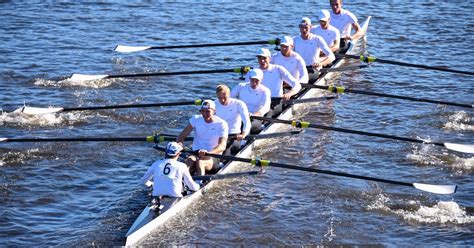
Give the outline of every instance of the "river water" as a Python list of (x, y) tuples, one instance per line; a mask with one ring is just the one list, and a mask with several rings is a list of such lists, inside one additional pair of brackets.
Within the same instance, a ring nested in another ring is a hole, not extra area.
[[(178, 133), (187, 123), (187, 119), (198, 111), (196, 107), (172, 107), (76, 112), (31, 116), (10, 112), (25, 105), (39, 107), (65, 107), (177, 101), (213, 96), (215, 86), (221, 82), (233, 86), (240, 82), (238, 74), (214, 74), (104, 80), (77, 84), (62, 80), (72, 73), (107, 74), (225, 69), (257, 64), (254, 54), (258, 46), (246, 46), (149, 51), (127, 54), (113, 53), (114, 45), (168, 45), (265, 40), (298, 33), (297, 26), (302, 15), (314, 18), (320, 8), (329, 8), (328, 2), (265, 2), (257, 3), (209, 2), (101, 1), (0, 1), (0, 97), (3, 113), (0, 117), (0, 137), (101, 137), (146, 136), (158, 132)], [(473, 156), (431, 146), (318, 130), (306, 130), (302, 135), (270, 140), (254, 153), (260, 157), (280, 162), (402, 181), (459, 185), (455, 195), (437, 195), (419, 191), (413, 188), (269, 167), (264, 175), (222, 181), (191, 208), (154, 232), (144, 243), (150, 245), (274, 246), (335, 245), (473, 245), (474, 214)], [(146, 203), (146, 195), (137, 182), (151, 163), (162, 156), (146, 142), (55, 142), (51, 143), (4, 143), (0, 145), (0, 235), (3, 246), (110, 246), (123, 245), (125, 234)], [(372, 15), (365, 52), (381, 58), (472, 71), (474, 20), (472, 4), (464, 1), (357, 1), (346, 1), (345, 6), (358, 16), (360, 22)], [(297, 117), (313, 123), (437, 141), (474, 144), (473, 110), (352, 94), (345, 94), (336, 100), (316, 105), (309, 105), (296, 113)], [(333, 83), (365, 90), (473, 104), (474, 85), (472, 76), (373, 63), (368, 69), (343, 72)]]

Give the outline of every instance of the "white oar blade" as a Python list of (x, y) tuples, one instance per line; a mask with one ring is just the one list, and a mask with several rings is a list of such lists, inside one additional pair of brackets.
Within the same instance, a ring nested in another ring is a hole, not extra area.
[(413, 183), (413, 186), (418, 189), (424, 191), (437, 194), (452, 194), (456, 192), (457, 188), (457, 186), (455, 185), (436, 185), (417, 183)]
[(444, 145), (447, 149), (456, 151), (464, 153), (474, 153), (474, 145), (459, 144), (453, 143), (444, 143)]
[(117, 52), (128, 53), (133, 52), (137, 52), (147, 50), (151, 48), (151, 46), (131, 46), (117, 45), (115, 49), (113, 49)]
[(0, 138), (0, 142), (4, 142), (5, 141), (9, 139), (7, 138)]
[(96, 75), (78, 74), (72, 74), (72, 75), (68, 80), (76, 82), (80, 82), (87, 81), (103, 79), (108, 77), (110, 75)]
[(46, 114), (55, 113), (59, 112), (63, 110), (63, 108), (47, 108), (29, 107), (25, 106), (25, 107), (16, 110), (13, 112), (20, 112), (31, 115), (39, 115)]

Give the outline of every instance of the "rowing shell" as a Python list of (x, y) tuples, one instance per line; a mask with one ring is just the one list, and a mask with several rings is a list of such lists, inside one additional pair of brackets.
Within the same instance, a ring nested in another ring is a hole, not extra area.
[[(150, 204), (148, 204), (132, 225), (126, 235), (126, 246), (130, 246), (135, 245), (155, 229), (163, 224), (178, 213), (184, 210), (201, 196), (206, 191), (213, 187), (215, 181), (211, 180), (199, 190), (182, 198), (164, 198), (161, 200), (162, 208), (159, 215), (152, 209)], [(266, 141), (260, 140), (256, 140), (248, 142), (236, 156), (246, 158), (250, 157), (254, 147), (262, 145)], [(317, 89), (306, 89), (300, 93), (297, 99), (307, 99), (313, 97), (320, 97), (324, 95), (324, 91)], [(216, 174), (226, 174), (235, 171), (238, 166), (242, 162), (230, 161), (221, 168)], [(337, 75), (333, 72), (327, 72), (321, 74), (315, 84), (320, 85), (327, 85), (327, 81)], [(283, 110), (277, 119), (283, 119), (290, 120), (293, 116), (293, 112), (298, 105), (294, 105)], [(284, 128), (284, 124), (274, 123), (264, 128), (260, 134), (267, 134), (272, 133), (280, 129)], [(353, 54), (357, 44), (361, 42), (358, 40), (351, 42), (348, 50), (346, 54)], [(364, 39), (371, 17), (369, 16), (361, 27), (364, 33)], [(338, 68), (344, 63), (343, 59), (338, 59), (331, 68)]]

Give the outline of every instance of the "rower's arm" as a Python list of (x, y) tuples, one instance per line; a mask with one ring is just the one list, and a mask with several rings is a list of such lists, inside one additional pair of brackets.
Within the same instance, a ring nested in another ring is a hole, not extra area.
[(218, 145), (215, 148), (210, 151), (207, 152), (211, 153), (216, 154), (221, 154), (225, 151), (227, 142), (227, 136), (223, 137), (219, 137), (218, 141)]
[(319, 44), (318, 44), (321, 50), (325, 55), (325, 58), (318, 63), (322, 65), (323, 66), (325, 66), (335, 60), (335, 56), (333, 52), (329, 47), (327, 43), (322, 38), (318, 36), (318, 40), (317, 40)]
[(191, 124), (187, 124), (189, 125), (185, 127), (182, 131), (177, 138), (177, 142), (183, 143), (186, 137), (189, 136), (189, 135), (193, 129), (192, 125)]
[(195, 191), (199, 190), (200, 188), (199, 184), (195, 183), (195, 182), (192, 178), (192, 177), (189, 172), (189, 170), (185, 165), (183, 168), (183, 178), (185, 183), (189, 188), (190, 190)]
[(333, 46), (332, 45), (331, 49), (333, 52), (337, 52), (340, 48), (340, 34), (339, 30), (336, 29), (337, 33), (336, 31), (336, 36)]
[(251, 122), (249, 116), (249, 112), (247, 106), (244, 102), (239, 100), (240, 104), (239, 103), (240, 110), (239, 108), (239, 113), (241, 117), (243, 124), (242, 133), (243, 138), (247, 136), (250, 132), (251, 126)]
[(360, 38), (363, 34), (362, 29), (358, 23), (356, 22), (352, 24), (352, 27), (355, 31), (354, 35), (347, 37), (351, 40), (355, 40)]
[(280, 72), (280, 74), (285, 82), (289, 84), (291, 88), (292, 89), (285, 94), (283, 94), (291, 97), (300, 91), (301, 90), (301, 86), (300, 82), (291, 75), (285, 68), (280, 66), (279, 68)]

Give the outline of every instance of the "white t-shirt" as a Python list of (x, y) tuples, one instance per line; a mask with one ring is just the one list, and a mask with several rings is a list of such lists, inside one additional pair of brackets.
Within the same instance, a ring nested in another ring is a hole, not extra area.
[(214, 121), (210, 123), (205, 122), (204, 118), (200, 115), (196, 115), (188, 119), (193, 128), (194, 134), (193, 144), (192, 148), (194, 151), (202, 149), (209, 151), (213, 150), (219, 143), (219, 138), (223, 137), (228, 138), (228, 126), (226, 122), (217, 116), (214, 116)]
[(162, 196), (179, 197), (183, 197), (182, 193), (183, 189), (183, 178), (185, 183), (190, 189), (194, 191), (199, 190), (199, 185), (194, 182), (190, 174), (186, 164), (173, 159), (162, 159), (164, 160), (159, 160), (152, 164), (152, 165), (141, 179), (141, 183), (145, 184), (149, 180), (153, 177), (153, 196)]
[(231, 97), (239, 99), (246, 103), (249, 112), (253, 114), (259, 112), (263, 115), (267, 113), (270, 109), (271, 105), (271, 94), (269, 89), (265, 86), (261, 84), (255, 89), (250, 88), (250, 83), (241, 83), (232, 89), (231, 93)]
[(330, 49), (322, 37), (310, 33), (308, 40), (304, 40), (300, 35), (294, 37), (294, 42), (295, 50), (304, 60), (307, 65), (312, 65), (315, 63), (319, 62), (320, 52), (321, 51), (327, 56), (331, 58), (331, 61), (335, 59), (334, 53)]
[(289, 57), (285, 57), (281, 52), (273, 54), (271, 58), (271, 63), (274, 64), (283, 66), (289, 73), (301, 83), (308, 83), (308, 75), (306, 67), (306, 64), (301, 56), (297, 53), (292, 51)]
[(327, 29), (323, 29), (320, 25), (311, 30), (311, 34), (312, 33), (323, 38), (326, 43), (329, 47), (333, 45), (335, 41), (340, 39), (340, 33), (338, 29), (330, 25), (329, 25)]
[(334, 12), (330, 10), (330, 25), (334, 26), (336, 28), (340, 31), (340, 37), (343, 38), (349, 36), (350, 36), (352, 28), (352, 24), (357, 23), (358, 21), (355, 15), (350, 12), (350, 11), (343, 9), (342, 9), (339, 15), (334, 14)]
[(230, 98), (228, 105), (223, 105), (217, 100), (214, 101), (216, 106), (216, 115), (227, 122), (229, 131), (229, 134), (241, 134), (242, 121), (243, 123), (243, 130), (246, 134), (250, 134), (251, 124), (249, 114), (246, 104), (242, 100)]
[[(283, 97), (283, 82), (286, 82), (290, 87), (295, 88), (299, 91), (301, 88), (301, 86), (297, 79), (296, 79), (283, 67), (279, 65), (269, 64), (269, 67), (266, 69), (262, 69), (263, 75), (262, 84), (269, 89), (271, 93), (271, 97)], [(246, 81), (250, 81), (248, 73), (246, 76)]]

